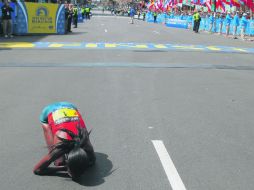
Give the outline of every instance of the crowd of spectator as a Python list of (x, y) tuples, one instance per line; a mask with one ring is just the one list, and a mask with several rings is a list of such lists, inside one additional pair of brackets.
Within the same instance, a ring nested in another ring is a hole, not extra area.
[(225, 27), (226, 29), (225, 36), (227, 37), (231, 37), (230, 32), (230, 30), (233, 26), (233, 38), (236, 39), (238, 38), (237, 32), (240, 28), (240, 35), (241, 39), (245, 39), (246, 31), (248, 20), (252, 19), (252, 18), (249, 12), (237, 11), (231, 11), (233, 12), (228, 11), (224, 13), (220, 12), (207, 12), (200, 10), (189, 10), (185, 11), (177, 10), (176, 11), (172, 10), (167, 12), (157, 11), (142, 10), (141, 12), (145, 12), (144, 16), (144, 18), (148, 11), (149, 12), (153, 15), (154, 21), (156, 24), (158, 15), (163, 14), (167, 15), (167, 19), (189, 20), (188, 21), (189, 24), (190, 22), (189, 28), (192, 28), (194, 32), (198, 33), (199, 31), (199, 26), (202, 19), (209, 21), (205, 23), (205, 28), (209, 28), (207, 32), (211, 34), (213, 33), (217, 33), (221, 35), (223, 34), (223, 32), (222, 28)]
[[(131, 19), (129, 23), (134, 24), (134, 16), (137, 15), (138, 19), (143, 19), (145, 22), (148, 12), (152, 13), (154, 23), (156, 23), (158, 16), (162, 14), (167, 15), (167, 19), (172, 19), (187, 20), (194, 32), (198, 33), (201, 20), (204, 19), (209, 22), (205, 23), (208, 32), (212, 34), (213, 33), (217, 33), (222, 35), (223, 31), (222, 28), (226, 28), (225, 34), (228, 38), (230, 35), (230, 30), (233, 26), (233, 35), (232, 35), (234, 39), (238, 38), (239, 30), (240, 28), (240, 37), (244, 40), (246, 31), (247, 24), (249, 19), (252, 19), (249, 12), (236, 11), (223, 13), (219, 12), (207, 12), (200, 10), (188, 10), (172, 9), (167, 12), (163, 12), (159, 10), (153, 11), (147, 10), (144, 6), (134, 7), (124, 7), (116, 9), (111, 9), (111, 14), (119, 15), (123, 15), (130, 16)], [(77, 29), (78, 25), (78, 18), (81, 12), (83, 19), (89, 20), (91, 16), (91, 8), (86, 5), (80, 5), (68, 3), (67, 1), (58, 0), (56, 3), (64, 4), (65, 8), (65, 16), (66, 24), (65, 29), (66, 33), (71, 32), (72, 26)], [(12, 31), (12, 18), (11, 18), (13, 10), (9, 5), (9, 1), (8, 3), (7, 0), (1, 8), (2, 14), (2, 27), (0, 27), (5, 38), (13, 38)], [(102, 11), (104, 12), (104, 7)]]

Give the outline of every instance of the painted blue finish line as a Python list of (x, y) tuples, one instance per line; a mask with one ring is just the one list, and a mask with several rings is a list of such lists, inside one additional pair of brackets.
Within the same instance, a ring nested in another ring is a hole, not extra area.
[(112, 42), (106, 43), (99, 43), (91, 42), (87, 43), (81, 42), (83, 43), (77, 42), (0, 42), (0, 49), (28, 49), (26, 48), (33, 49), (85, 49), (100, 50), (107, 49), (112, 50), (117, 49), (130, 50), (153, 51), (153, 50), (168, 51), (187, 51), (208, 52), (212, 52), (235, 53), (254, 53), (254, 48), (250, 48), (223, 46), (210, 46), (202, 45), (180, 44), (173, 44), (151, 43), (110, 43)]

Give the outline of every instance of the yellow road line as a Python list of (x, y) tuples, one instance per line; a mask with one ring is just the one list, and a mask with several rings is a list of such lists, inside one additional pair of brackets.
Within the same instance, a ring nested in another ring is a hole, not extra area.
[(52, 44), (51, 44), (47, 47), (55, 48), (59, 48), (64, 46), (64, 44), (54, 43)]
[(25, 42), (9, 42), (3, 43), (5, 42), (1, 43), (0, 44), (0, 48), (33, 48), (35, 45), (33, 43)]
[(64, 46), (78, 47), (79, 47), (83, 44), (79, 43), (72, 43), (70, 44), (64, 44)]
[(187, 49), (200, 50), (204, 50), (204, 48), (197, 47), (193, 46), (173, 46), (171, 47), (182, 49)]
[(207, 46), (207, 49), (215, 51), (220, 51), (222, 49), (214, 46)]
[(118, 44), (110, 43), (105, 43), (104, 46), (105, 44), (105, 48), (115, 48), (119, 45)]
[(232, 49), (238, 51), (243, 52), (247, 52), (247, 51), (241, 48), (234, 48)]
[(47, 47), (53, 48), (68, 47), (80, 47), (81, 45), (81, 43), (70, 43), (64, 44), (58, 43), (54, 43), (52, 44), (51, 44)]
[(148, 48), (148, 46), (143, 44), (136, 44), (138, 45), (131, 46), (129, 47), (138, 48), (143, 48), (141, 49), (145, 48)]
[(157, 44), (155, 45), (154, 46), (154, 47), (160, 49), (164, 49), (168, 47), (162, 44)]
[(96, 43), (89, 43), (85, 45), (87, 46), (85, 47), (90, 48), (97, 48), (98, 47)]

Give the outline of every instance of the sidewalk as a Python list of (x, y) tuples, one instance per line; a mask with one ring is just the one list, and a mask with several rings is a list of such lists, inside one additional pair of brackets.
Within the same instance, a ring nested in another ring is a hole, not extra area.
[(248, 41), (254, 42), (254, 36), (248, 36), (246, 37)]
[[(232, 34), (227, 37), (224, 32), (223, 34), (222, 32), (221, 36), (220, 34), (216, 32), (217, 33), (212, 32), (214, 33), (209, 33), (208, 31), (204, 30), (200, 30), (199, 32), (207, 34), (220, 36), (231, 39), (235, 40), (239, 40), (251, 42), (254, 42), (254, 36), (252, 36), (246, 35), (244, 40), (241, 39), (240, 35), (237, 35), (237, 39), (234, 39), (234, 36)], [(192, 30), (192, 28), (187, 28), (190, 30)]]

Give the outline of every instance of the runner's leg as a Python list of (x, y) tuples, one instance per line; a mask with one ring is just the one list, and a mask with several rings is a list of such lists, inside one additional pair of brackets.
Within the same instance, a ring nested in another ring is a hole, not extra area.
[(50, 125), (46, 124), (42, 124), (43, 131), (45, 140), (49, 151), (50, 151), (53, 144), (53, 135)]

